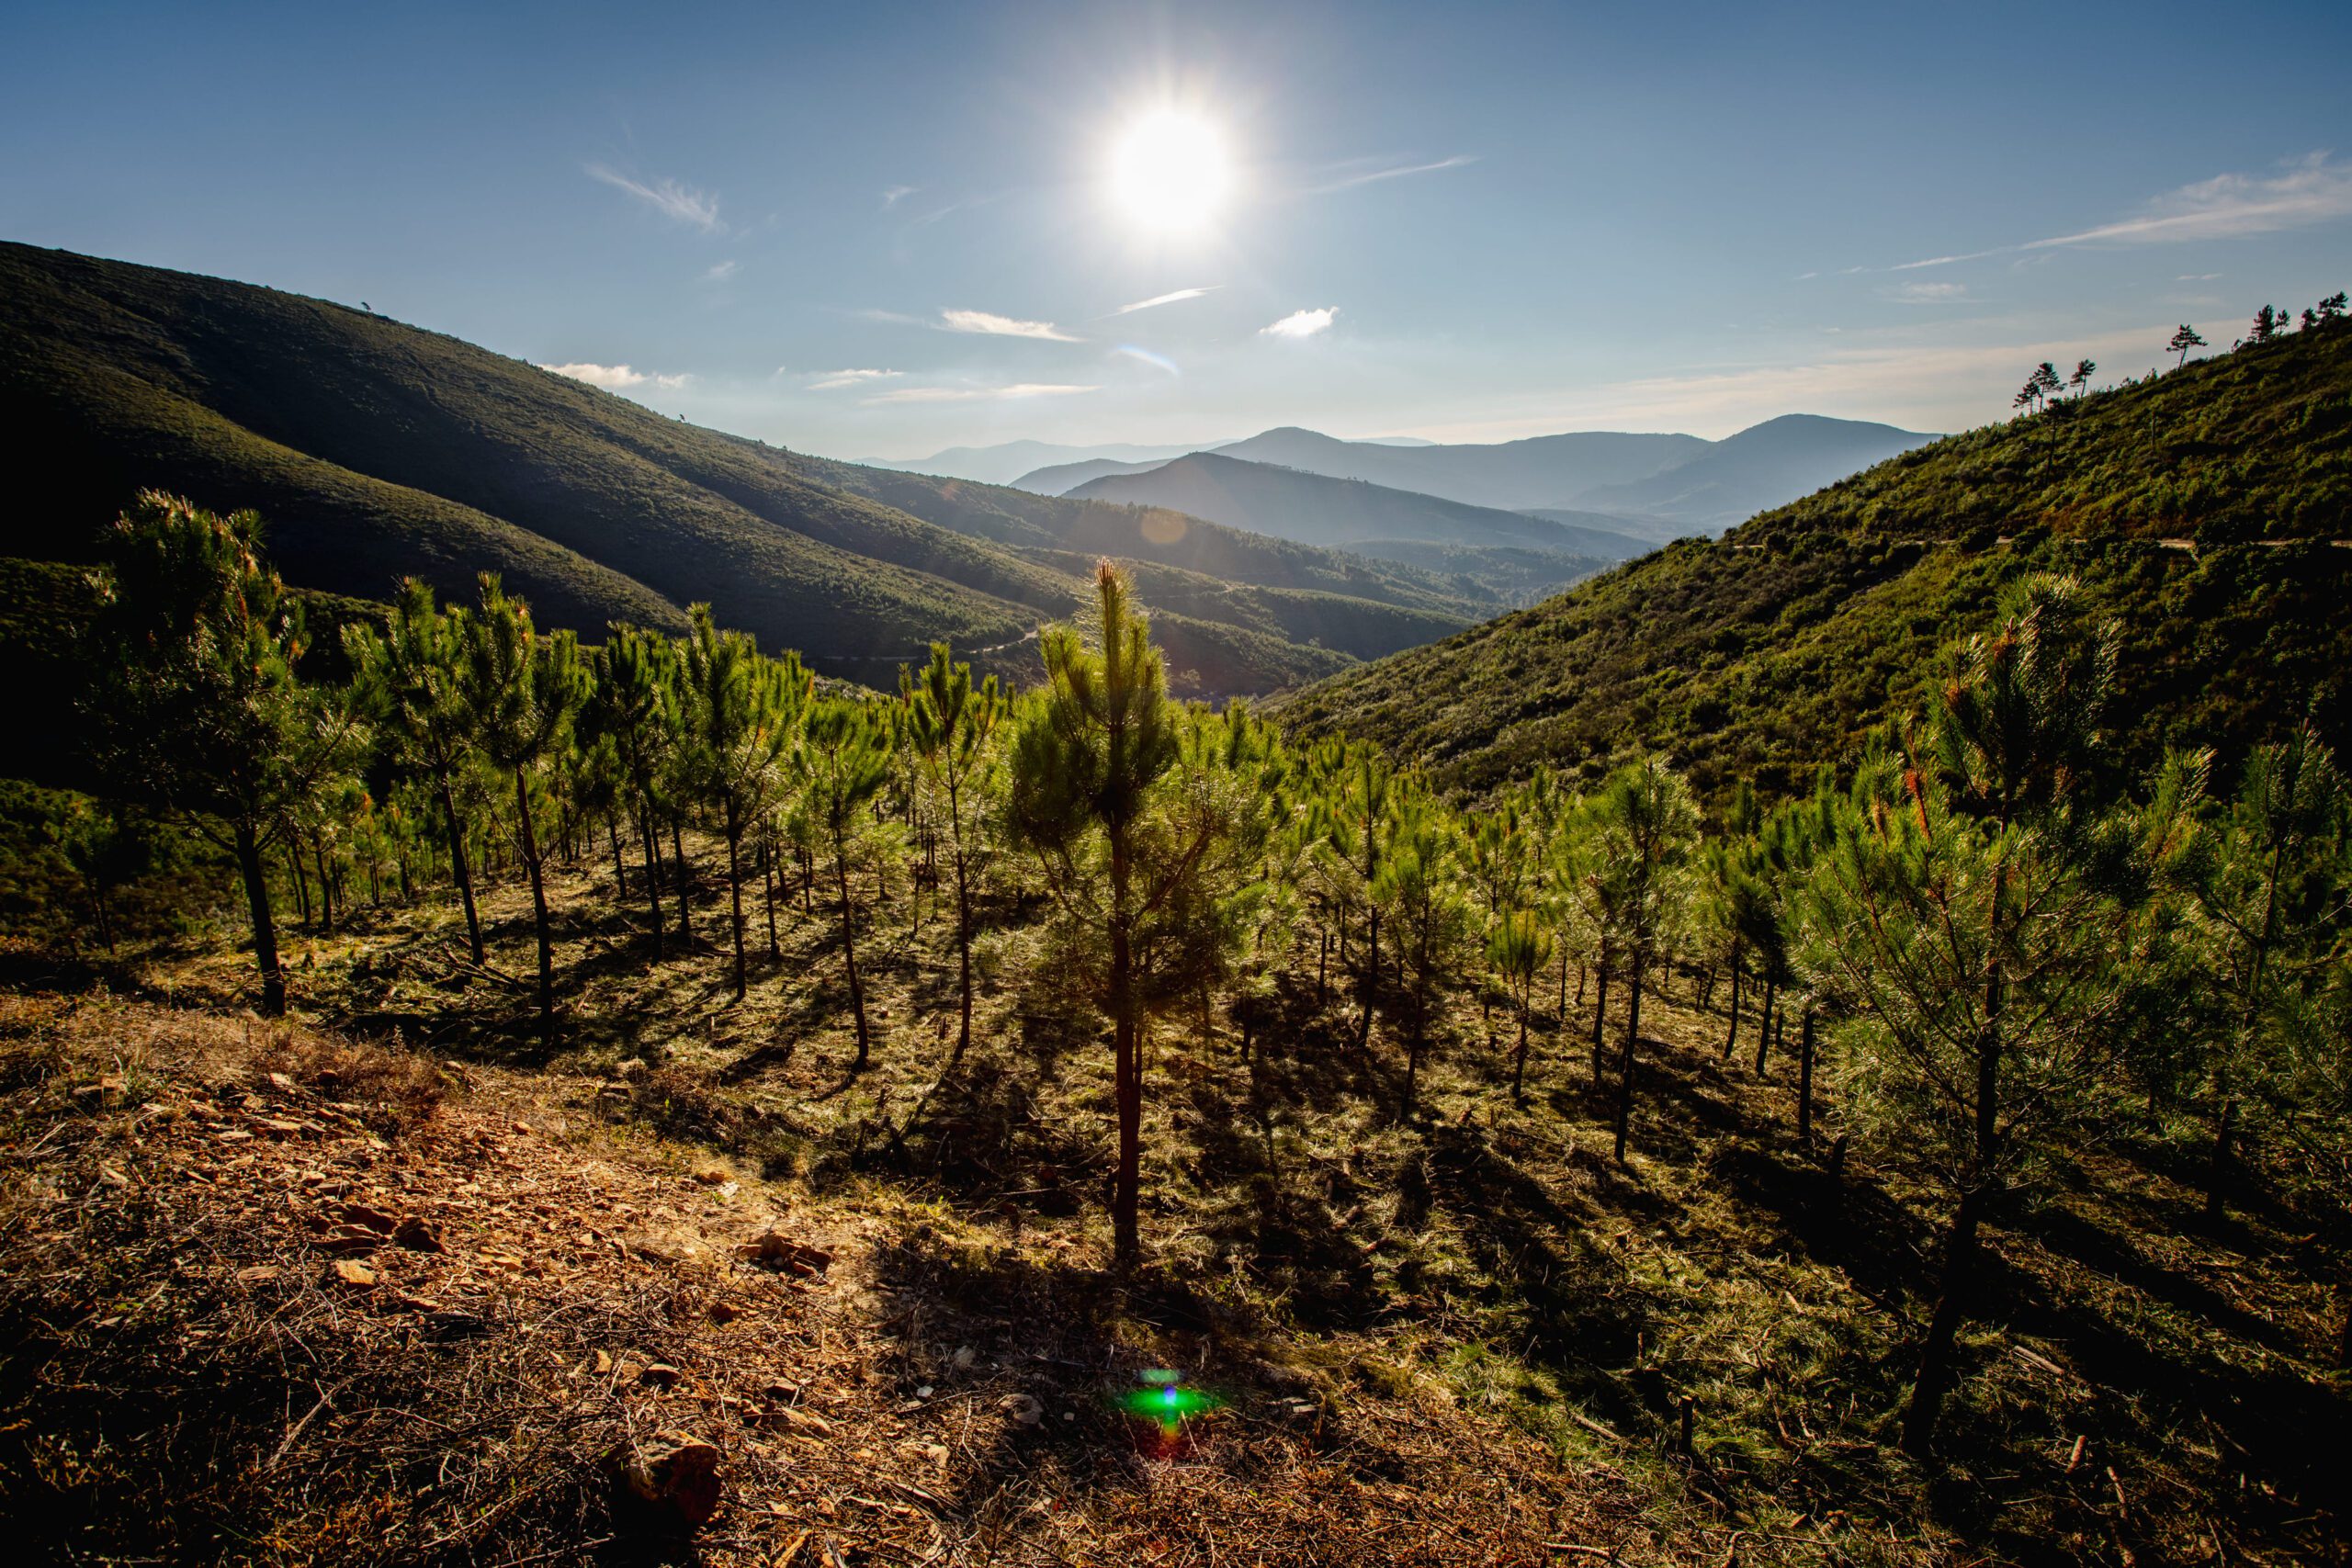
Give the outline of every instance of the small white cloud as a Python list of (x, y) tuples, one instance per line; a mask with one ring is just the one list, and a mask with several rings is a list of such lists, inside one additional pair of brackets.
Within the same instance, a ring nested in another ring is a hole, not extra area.
[(1296, 310), (1260, 330), (1260, 334), (1292, 339), (1305, 339), (1329, 330), (1339, 311), (1336, 306)]
[(2199, 282), (2218, 280), (2224, 275), (2218, 273), (2203, 273), (2205, 274), (2182, 275), (2177, 276), (2176, 282)]
[(882, 192), (881, 205), (884, 210), (888, 211), (908, 197), (917, 193), (919, 187), (900, 185), (888, 187)]
[(1004, 386), (971, 388), (942, 387), (917, 387), (890, 389), (862, 400), (867, 405), (907, 404), (993, 400), (1003, 400), (1084, 394), (1100, 390), (1097, 385), (1022, 383)]
[(945, 330), (958, 333), (1018, 337), (1062, 342), (1077, 342), (1080, 340), (1059, 330), (1052, 322), (1018, 320), (982, 310), (946, 309), (941, 311), (941, 321)]
[(1202, 297), (1217, 289), (1223, 286), (1205, 286), (1175, 290), (1119, 307), (1109, 314), (1123, 315)]
[(1969, 302), (1968, 288), (1963, 284), (1945, 282), (1918, 282), (1903, 284), (1884, 291), (1885, 297), (1899, 303), (1916, 305), (1943, 305)]
[(538, 368), (607, 389), (620, 389), (642, 384), (650, 378), (627, 365), (606, 366), (585, 362), (558, 365), (539, 365)]
[(665, 375), (656, 375), (653, 378), (657, 387), (665, 390), (678, 390), (687, 386), (694, 379), (689, 372)]
[(894, 369), (879, 368), (848, 368), (822, 374), (819, 378), (808, 383), (808, 390), (838, 389), (899, 377), (902, 373)]
[(721, 230), (717, 197), (665, 176), (647, 185), (598, 163), (583, 166), (590, 176), (639, 198), (672, 219), (711, 231)]
[(733, 276), (739, 268), (739, 263), (732, 258), (719, 262), (707, 269), (703, 276), (707, 282), (723, 282)]

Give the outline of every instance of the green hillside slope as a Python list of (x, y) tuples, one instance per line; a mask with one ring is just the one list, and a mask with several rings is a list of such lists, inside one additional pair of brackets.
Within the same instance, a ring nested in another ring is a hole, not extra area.
[[(1172, 674), (1180, 690), (1211, 695), (1277, 688), (1399, 647), (1398, 610), (1430, 636), (1489, 614), (1494, 602), (1420, 572), (1244, 536), (1193, 522), (974, 487), (813, 460), (660, 416), (636, 403), (457, 340), (334, 304), (247, 285), (17, 245), (0, 245), (0, 421), (35, 461), (19, 468), (28, 500), (0, 536), (0, 554), (30, 560), (74, 559), (137, 488), (164, 487), (214, 508), (261, 510), (274, 557), (297, 585), (379, 600), (406, 573), (465, 596), (478, 570), (496, 570), (550, 623), (595, 634), (616, 617), (674, 628), (698, 599), (772, 647), (797, 647), (824, 672), (888, 682), (897, 662), (942, 636), (966, 649), (998, 649), (997, 666), (1024, 674), (1037, 624), (1069, 613), (1091, 552), (1135, 555), (1275, 594), (1221, 603), (1193, 593), (1184, 612), (1231, 634), (1194, 637)], [(1359, 617), (1315, 601), (1295, 629), (1281, 615), (1290, 591), (1363, 600)]]
[[(1687, 540), (1619, 568), (1544, 604), (1316, 685), (1276, 705), (1287, 724), (1308, 734), (1345, 731), (1424, 759), (1447, 784), (1477, 792), (1546, 761), (1590, 774), (1611, 756), (1645, 746), (1672, 753), (1702, 789), (1720, 795), (1742, 778), (1785, 791), (1822, 762), (1849, 757), (1867, 728), (1909, 705), (1939, 645), (1984, 623), (2000, 585), (2032, 569), (2078, 572), (2095, 604), (2121, 619), (2126, 648), (2119, 719), (2141, 758), (2192, 735), (2232, 751), (2291, 723), (2352, 665), (2352, 551), (2335, 543), (2352, 531), (2352, 330), (2340, 326), (2242, 351), (1914, 450), (1798, 502), (1759, 515), (1720, 541)], [(2321, 720), (2338, 747), (2352, 739), (2343, 703), (2320, 701)]]

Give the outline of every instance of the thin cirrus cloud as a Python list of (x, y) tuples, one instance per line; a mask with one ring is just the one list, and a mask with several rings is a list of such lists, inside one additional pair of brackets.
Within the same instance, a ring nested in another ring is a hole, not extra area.
[(1125, 315), (1203, 297), (1223, 287), (1219, 285), (1182, 288), (1121, 306), (1108, 314), (1112, 316)]
[(732, 258), (715, 264), (703, 274), (704, 280), (710, 282), (724, 282), (732, 277), (739, 269), (740, 263)]
[(593, 178), (625, 192), (673, 220), (715, 233), (722, 229), (717, 197), (666, 176), (647, 184), (600, 164), (584, 164), (584, 172)]
[(1083, 341), (1061, 331), (1051, 322), (1014, 319), (990, 312), (974, 310), (943, 309), (940, 313), (940, 323), (944, 330), (957, 333), (1015, 337), (1060, 342)]
[(1312, 337), (1327, 331), (1331, 327), (1338, 313), (1337, 307), (1298, 310), (1261, 329), (1260, 335), (1295, 340)]
[(1909, 282), (1885, 291), (1887, 298), (1900, 304), (1928, 306), (1956, 304), (1972, 302), (1966, 285), (1949, 282)]
[(2233, 172), (2176, 188), (2148, 202), (2138, 215), (2072, 232), (1982, 250), (1920, 259), (1884, 269), (1896, 272), (1927, 269), (1999, 255), (2080, 247), (2171, 243), (2245, 237), (2314, 226), (2352, 217), (2352, 167), (2321, 151), (2284, 164), (2276, 174), (2266, 176)]
[(1298, 194), (1309, 196), (1330, 194), (1387, 180), (1445, 171), (1477, 163), (1476, 156), (1464, 154), (1424, 162), (1399, 164), (1363, 159), (1336, 166), (1322, 182), (1306, 186)]
[(588, 362), (575, 362), (564, 364), (540, 364), (537, 368), (609, 390), (621, 390), (650, 382), (662, 390), (678, 390), (687, 386), (693, 379), (690, 373), (663, 374), (640, 372), (627, 364), (607, 366)]
[(894, 208), (905, 198), (917, 193), (920, 187), (901, 185), (886, 187), (881, 194), (881, 209), (887, 211)]
[(868, 406), (952, 402), (1079, 395), (1101, 390), (1098, 385), (1019, 383), (994, 387), (914, 387), (892, 389), (861, 400)]
[(829, 390), (845, 389), (899, 378), (902, 373), (895, 369), (880, 368), (846, 368), (825, 373), (808, 383), (809, 390)]

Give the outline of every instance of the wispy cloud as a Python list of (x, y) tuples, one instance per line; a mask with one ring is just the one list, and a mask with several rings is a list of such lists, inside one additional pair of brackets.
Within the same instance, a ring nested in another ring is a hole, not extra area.
[(620, 389), (642, 384), (650, 378), (647, 375), (637, 371), (628, 365), (605, 366), (589, 362), (578, 362), (564, 364), (541, 364), (538, 368), (607, 389)]
[(1151, 367), (1171, 376), (1182, 376), (1181, 368), (1172, 359), (1148, 349), (1135, 344), (1120, 344), (1112, 351), (1114, 355), (1129, 358)]
[(1950, 282), (1911, 282), (1902, 284), (1883, 291), (1886, 298), (1902, 304), (1933, 306), (1971, 302), (1967, 285)]
[(917, 193), (920, 187), (901, 185), (886, 187), (881, 194), (881, 206), (883, 210), (889, 210), (907, 197)]
[(588, 175), (643, 201), (671, 219), (713, 232), (722, 230), (717, 197), (665, 176), (647, 184), (598, 163), (583, 166)]
[(2352, 217), (2352, 168), (2323, 150), (2286, 163), (2272, 175), (2230, 173), (2174, 189), (2147, 202), (2138, 215), (2067, 233), (1976, 251), (1915, 260), (1883, 269), (1892, 272), (1921, 270), (1999, 255), (2080, 247), (2168, 243), (2252, 236), (2317, 225)]
[(675, 390), (684, 389), (694, 379), (690, 373), (657, 374), (653, 378), (657, 388), (667, 390)]
[(1019, 320), (982, 310), (945, 309), (940, 312), (942, 327), (950, 332), (1077, 343), (1081, 340), (1058, 329), (1052, 322)]
[(1182, 288), (1121, 306), (1108, 314), (1112, 316), (1124, 315), (1202, 297), (1223, 287), (1219, 285)]
[(892, 389), (861, 400), (866, 405), (908, 404), (1020, 399), (1083, 394), (1101, 390), (1097, 385), (1022, 383), (993, 387), (915, 387)]
[(732, 277), (739, 269), (739, 261), (729, 259), (716, 264), (705, 271), (703, 277), (707, 282), (723, 282)]
[(2169, 192), (2151, 202), (2141, 215), (2065, 235), (2030, 242), (2021, 248), (2028, 250), (2104, 243), (2150, 243), (2239, 237), (2310, 226), (2352, 216), (2352, 166), (2332, 161), (2327, 152), (2316, 152), (2286, 164), (2278, 175), (2266, 178), (2241, 174), (2226, 174)]
[(1289, 339), (1305, 339), (1329, 330), (1339, 311), (1335, 306), (1315, 309), (1301, 309), (1261, 329), (1260, 334)]
[(895, 369), (880, 368), (848, 368), (821, 374), (808, 384), (809, 390), (831, 390), (868, 384), (876, 381), (899, 378), (902, 373)]
[(1359, 160), (1351, 164), (1340, 164), (1324, 182), (1305, 187), (1299, 194), (1314, 195), (1329, 194), (1378, 182), (1464, 166), (1478, 161), (1475, 155), (1454, 155), (1432, 161), (1405, 164), (1383, 163), (1372, 160)]
[(2176, 282), (2199, 282), (2218, 280), (2224, 275), (2218, 273), (2204, 273), (2200, 274), (2180, 275), (2176, 277)]

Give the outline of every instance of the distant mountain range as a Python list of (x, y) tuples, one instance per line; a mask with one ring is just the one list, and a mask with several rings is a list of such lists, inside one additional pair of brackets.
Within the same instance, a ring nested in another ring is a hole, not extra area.
[[(1681, 535), (1715, 532), (1761, 510), (1791, 501), (1934, 437), (1874, 423), (1791, 414), (1714, 442), (1690, 435), (1584, 432), (1490, 445), (1396, 445), (1342, 441), (1304, 429), (1283, 428), (1214, 448), (1215, 455), (1420, 494), (1462, 504), (1563, 518), (1571, 513), (1600, 514), (1602, 527), (1661, 542)], [(1030, 471), (1012, 483), (1045, 494), (1106, 493), (1094, 488), (1101, 480), (1142, 476), (1162, 466), (1168, 458), (1096, 453)]]
[[(628, 400), (456, 339), (340, 305), (238, 282), (0, 243), (0, 424), (12, 437), (16, 504), (0, 528), (0, 624), (57, 624), (106, 524), (144, 486), (171, 490), (215, 510), (258, 509), (273, 559), (297, 588), (382, 602), (405, 574), (470, 599), (477, 572), (498, 571), (544, 623), (600, 639), (613, 619), (678, 630), (696, 600), (770, 649), (797, 647), (820, 672), (886, 685), (935, 637), (1021, 681), (1036, 678), (1035, 628), (1078, 611), (1098, 557), (1130, 564), (1179, 692), (1207, 696), (1270, 691), (1445, 635), (1518, 602), (1458, 571), (1426, 570), (1254, 535), (1157, 508), (1075, 500), (818, 459), (667, 418)], [(48, 679), (18, 663), (0, 637), (0, 682)]]
[(1065, 446), (1033, 440), (1020, 440), (984, 447), (961, 446), (944, 449), (926, 457), (908, 459), (859, 458), (858, 466), (970, 479), (985, 483), (1006, 484), (1043, 466), (1064, 466), (1078, 462), (1102, 460), (1134, 462), (1143, 467), (1204, 449), (1213, 449), (1230, 444), (1227, 441), (1170, 445), (1113, 444), (1091, 446)]
[[(1654, 540), (1610, 525), (1616, 520), (1573, 513), (1557, 519), (1482, 507), (1354, 479), (1337, 479), (1215, 453), (1200, 453), (1129, 473), (1106, 474), (1072, 489), (1068, 498), (1164, 507), (1277, 538), (1337, 548), (1470, 577), (1512, 601), (1539, 596), (1589, 575), (1595, 566), (1637, 557), (1654, 547)], [(1431, 556), (1428, 546), (1445, 547), (1443, 555)]]

